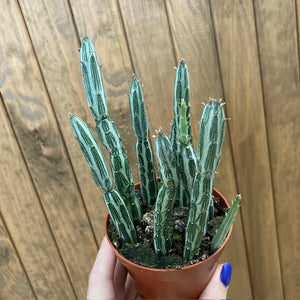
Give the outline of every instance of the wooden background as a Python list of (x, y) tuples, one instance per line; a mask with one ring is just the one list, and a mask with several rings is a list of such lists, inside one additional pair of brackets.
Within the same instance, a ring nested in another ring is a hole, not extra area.
[(300, 1), (290, 0), (105, 0), (0, 0), (0, 86), (1, 90), (0, 113), (0, 299), (85, 299), (89, 273), (103, 235), (103, 225), (106, 212), (101, 193), (96, 186), (72, 133), (68, 117), (70, 111), (95, 126), (86, 105), (81, 77), (78, 50), (81, 38), (87, 35), (94, 42), (102, 68), (111, 116), (119, 128), (128, 155), (133, 166), (135, 179), (138, 180), (134, 148), (135, 142), (129, 116), (128, 96), (131, 74), (135, 72), (143, 84), (151, 136), (160, 126), (168, 133), (172, 116), (172, 92), (175, 72), (174, 68), (181, 57), (185, 58), (190, 70), (193, 131), (196, 138), (202, 103), (210, 97), (225, 99), (226, 113), (229, 118), (221, 163), (218, 171), (216, 186), (230, 201), (238, 191), (243, 195), (243, 206), (235, 224), (232, 238), (221, 260), (233, 263), (233, 276), (229, 294), (232, 299), (296, 299), (299, 295), (299, 198), (300, 190), (299, 61)]

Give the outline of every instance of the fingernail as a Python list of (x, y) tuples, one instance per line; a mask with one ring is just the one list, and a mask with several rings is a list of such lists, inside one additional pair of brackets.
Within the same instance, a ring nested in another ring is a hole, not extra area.
[(223, 266), (220, 277), (221, 282), (227, 287), (229, 285), (231, 278), (232, 271), (232, 267), (230, 263), (225, 263)]

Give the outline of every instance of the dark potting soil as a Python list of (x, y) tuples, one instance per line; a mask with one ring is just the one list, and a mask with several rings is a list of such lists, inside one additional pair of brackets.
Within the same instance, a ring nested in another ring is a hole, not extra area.
[(212, 254), (210, 247), (211, 242), (216, 230), (221, 223), (224, 217), (226, 209), (222, 208), (218, 198), (213, 197), (214, 201), (214, 218), (208, 223), (206, 235), (203, 238), (201, 243), (198, 257), (190, 262), (183, 259), (183, 253), (185, 241), (185, 229), (188, 217), (188, 207), (174, 207), (172, 219), (170, 223), (170, 230), (173, 231), (172, 238), (172, 248), (170, 252), (167, 256), (157, 256), (155, 253), (153, 243), (153, 221), (154, 205), (149, 207), (144, 205), (142, 206), (143, 212), (143, 218), (142, 223), (136, 226), (138, 242), (135, 244), (124, 243), (119, 237), (111, 220), (109, 221), (108, 228), (108, 235), (114, 246), (118, 251), (118, 252), (129, 260), (143, 266), (164, 269), (179, 268), (199, 262), (205, 259)]

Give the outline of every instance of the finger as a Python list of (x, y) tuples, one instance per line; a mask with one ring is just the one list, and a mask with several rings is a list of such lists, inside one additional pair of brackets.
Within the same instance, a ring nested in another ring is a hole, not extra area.
[(134, 283), (134, 281), (128, 272), (126, 283), (125, 286), (125, 298), (128, 299), (139, 299), (139, 297), (136, 289)]
[(116, 257), (107, 240), (106, 236), (102, 241), (100, 249), (98, 253), (93, 267), (89, 277), (89, 282), (88, 289), (87, 298), (92, 300), (109, 299), (115, 299), (113, 283), (113, 276), (116, 263)]
[(200, 296), (199, 299), (225, 299), (227, 294), (227, 292), (231, 277), (231, 264), (227, 263), (226, 263), (222, 265), (218, 265), (218, 266), (212, 278)]
[(116, 295), (116, 299), (124, 299), (125, 285), (128, 272), (127, 270), (117, 258), (117, 260), (116, 265), (114, 273), (114, 284)]

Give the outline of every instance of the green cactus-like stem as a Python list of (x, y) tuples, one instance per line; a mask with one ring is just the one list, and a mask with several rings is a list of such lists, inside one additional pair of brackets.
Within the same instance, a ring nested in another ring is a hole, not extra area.
[(209, 176), (205, 176), (200, 173), (197, 173), (195, 179), (191, 197), (189, 217), (186, 229), (185, 242), (184, 254), (184, 258), (189, 261), (193, 259), (197, 256), (199, 252), (199, 248), (204, 234), (205, 234), (207, 221), (211, 199), (211, 191), (213, 188), (213, 179)]
[(176, 164), (176, 158), (169, 140), (165, 134), (159, 131), (155, 141), (156, 151), (158, 159), (160, 177), (163, 185), (159, 191), (156, 203), (154, 217), (154, 247), (157, 255), (167, 255), (171, 247), (172, 242), (170, 232), (170, 224), (174, 203), (175, 203), (178, 185), (178, 178)]
[(184, 99), (181, 99), (181, 101), (179, 110), (179, 114), (178, 133), (178, 139), (181, 145), (186, 146), (191, 144), (191, 141), (190, 136), (188, 131), (189, 127), (187, 120), (186, 111), (187, 113), (187, 107), (186, 103)]
[(107, 103), (106, 98), (101, 71), (98, 65), (94, 47), (90, 40), (87, 37), (83, 39), (80, 51), (81, 66), (85, 91), (88, 105), (96, 122), (97, 132), (101, 141), (110, 154), (110, 164), (115, 186), (123, 198), (130, 213), (135, 223), (140, 223), (142, 215), (140, 205), (134, 191), (134, 182), (132, 173), (127, 156), (126, 156), (118, 130), (108, 115)]
[(155, 172), (154, 167), (153, 155), (150, 143), (148, 137), (148, 126), (142, 90), (140, 83), (134, 75), (131, 82), (130, 90), (129, 99), (131, 118), (133, 126), (134, 131), (137, 139), (136, 146), (136, 151), (140, 177), (141, 187), (141, 191), (143, 202), (149, 205), (154, 203), (157, 195), (157, 188)]
[[(209, 174), (213, 178), (216, 170), (219, 164), (221, 155), (221, 151), (223, 143), (225, 131), (225, 117), (222, 100), (210, 99), (204, 108), (202, 114), (200, 124), (198, 146), (197, 152), (199, 159), (199, 169), (204, 173)], [(213, 199), (211, 196), (211, 201), (209, 211), (209, 220), (213, 219), (214, 215), (214, 206)]]
[(148, 140), (142, 141), (137, 141), (136, 146), (137, 159), (139, 167), (140, 180), (141, 184), (141, 193), (143, 201), (146, 205), (154, 204), (157, 196), (158, 191), (155, 174), (153, 162), (153, 156), (151, 146)]
[(173, 151), (172, 146), (168, 137), (159, 129), (157, 136), (155, 140), (155, 145), (156, 153), (158, 160), (159, 172), (163, 185), (172, 188), (178, 185), (178, 173), (177, 168), (176, 157)]
[(236, 197), (233, 201), (231, 206), (228, 212), (226, 212), (225, 216), (220, 226), (217, 230), (212, 240), (211, 245), (211, 251), (214, 252), (221, 246), (225, 239), (228, 233), (230, 228), (233, 223), (238, 210), (240, 206), (240, 203), (242, 198), (240, 194), (236, 196)]
[[(180, 176), (179, 180), (177, 196), (177, 206), (181, 207), (185, 206), (188, 207), (189, 205), (189, 198), (184, 187), (183, 180), (181, 176)], [(177, 160), (177, 164), (180, 166), (181, 163), (180, 160), (178, 153), (182, 152), (181, 151), (179, 145), (179, 144), (176, 140), (177, 132), (177, 128), (175, 125), (174, 120), (172, 123), (170, 135), (170, 142), (172, 146), (174, 151), (177, 155), (176, 154)]]
[(85, 122), (75, 115), (69, 114), (71, 124), (74, 134), (87, 161), (89, 167), (94, 179), (97, 186), (101, 188), (104, 192), (112, 190), (112, 184), (106, 162), (96, 140), (95, 136), (85, 123)]
[(94, 118), (98, 122), (104, 118), (108, 115), (107, 107), (107, 103), (106, 96), (103, 83), (102, 76), (97, 60), (96, 52), (93, 45), (89, 39), (86, 36), (82, 41), (80, 50), (80, 54), (81, 68), (85, 93), (88, 105)]
[[(174, 84), (173, 103), (174, 119), (172, 125), (170, 138), (174, 151), (177, 156), (177, 164), (180, 164), (180, 159), (178, 156), (182, 150), (179, 143), (179, 130), (180, 112), (181, 102), (184, 98), (186, 105), (186, 111), (187, 133), (191, 144), (192, 142), (192, 135), (190, 117), (190, 88), (189, 75), (188, 71), (187, 66), (183, 58), (179, 63), (176, 72)], [(184, 179), (181, 176), (179, 180), (178, 193), (178, 202), (180, 206), (189, 206), (189, 199), (190, 197), (188, 191), (185, 187), (186, 183), (182, 183)]]
[(118, 131), (115, 125), (108, 116), (106, 118), (100, 121), (101, 122), (96, 122), (96, 127), (98, 135), (105, 148), (107, 149), (109, 153), (117, 152), (118, 150), (123, 149), (123, 147), (121, 139)]
[(185, 259), (190, 260), (194, 259), (198, 254), (200, 245), (202, 238), (205, 233), (208, 219), (210, 211), (212, 213), (213, 200), (212, 195), (214, 179), (214, 174), (219, 163), (221, 154), (221, 149), (224, 137), (225, 125), (225, 120), (224, 111), (220, 100), (210, 100), (205, 106), (201, 117), (199, 137), (198, 147), (199, 167), (200, 172), (196, 176), (192, 190), (192, 196), (189, 215), (186, 232), (186, 241), (184, 253)]
[(188, 123), (186, 117), (186, 113), (187, 107), (184, 99), (182, 99), (181, 102), (179, 124), (178, 132), (179, 146), (180, 150), (177, 155), (179, 164), (179, 170), (182, 184), (188, 200), (192, 197), (190, 196), (192, 189), (194, 180), (196, 172), (198, 172), (198, 160), (192, 144), (191, 143), (190, 136), (188, 132)]
[(222, 102), (219, 100), (210, 99), (208, 103), (204, 107), (201, 118), (199, 132), (199, 136), (197, 152), (199, 159), (200, 167), (201, 171), (208, 172), (213, 176), (219, 164), (220, 159), (221, 155), (221, 150), (224, 138), (225, 130), (225, 116)]
[(111, 217), (117, 231), (122, 240), (126, 242), (132, 243), (136, 243), (137, 239), (135, 229), (129, 213), (119, 193), (115, 190), (110, 190), (112, 191), (104, 193), (103, 197), (110, 216)]
[[(225, 130), (225, 116), (222, 101), (215, 99), (210, 99), (203, 109), (200, 125), (199, 134), (198, 147), (197, 152), (199, 159), (199, 165), (202, 172), (208, 173), (213, 177), (216, 170), (219, 164), (221, 155), (221, 150), (224, 138)], [(213, 211), (213, 200), (211, 197), (209, 220), (214, 218)]]
[[(192, 144), (192, 134), (190, 116), (190, 87), (189, 76), (187, 66), (183, 59), (179, 63), (176, 72), (174, 86), (173, 102), (174, 120), (174, 125), (177, 129), (179, 125), (181, 102), (184, 98), (186, 105), (186, 111), (187, 133), (190, 141)], [(178, 130), (175, 130), (175, 140), (177, 143), (178, 139), (177, 134)]]
[(119, 134), (116, 127), (113, 122), (112, 122), (107, 118), (99, 122), (97, 126), (97, 130), (99, 137), (103, 144), (110, 154), (110, 165), (114, 182), (120, 194), (125, 201), (127, 207), (135, 223), (139, 223), (141, 219), (142, 215), (140, 206), (139, 201), (135, 194), (134, 189), (134, 182), (128, 158), (125, 153), (122, 144)]
[(95, 137), (92, 132), (83, 121), (79, 117), (70, 114), (70, 119), (73, 131), (83, 153), (88, 163), (90, 170), (97, 185), (102, 189), (104, 193), (103, 197), (106, 205), (110, 213), (110, 215), (118, 233), (125, 242), (136, 243), (136, 234), (132, 219), (123, 200), (117, 191), (112, 188), (112, 183), (106, 162), (100, 149)]
[(155, 251), (157, 255), (167, 255), (171, 249), (172, 243), (171, 235), (172, 231), (172, 227), (170, 225), (170, 221), (173, 209), (174, 203), (176, 199), (176, 193), (174, 190), (167, 187), (163, 185), (159, 191), (157, 198), (155, 207), (154, 220), (154, 231), (153, 235)]
[(174, 120), (173, 120), (171, 124), (171, 127), (169, 139), (172, 146), (174, 150), (175, 152), (177, 148), (176, 146), (175, 148), (176, 142), (176, 131), (177, 129), (175, 125)]

